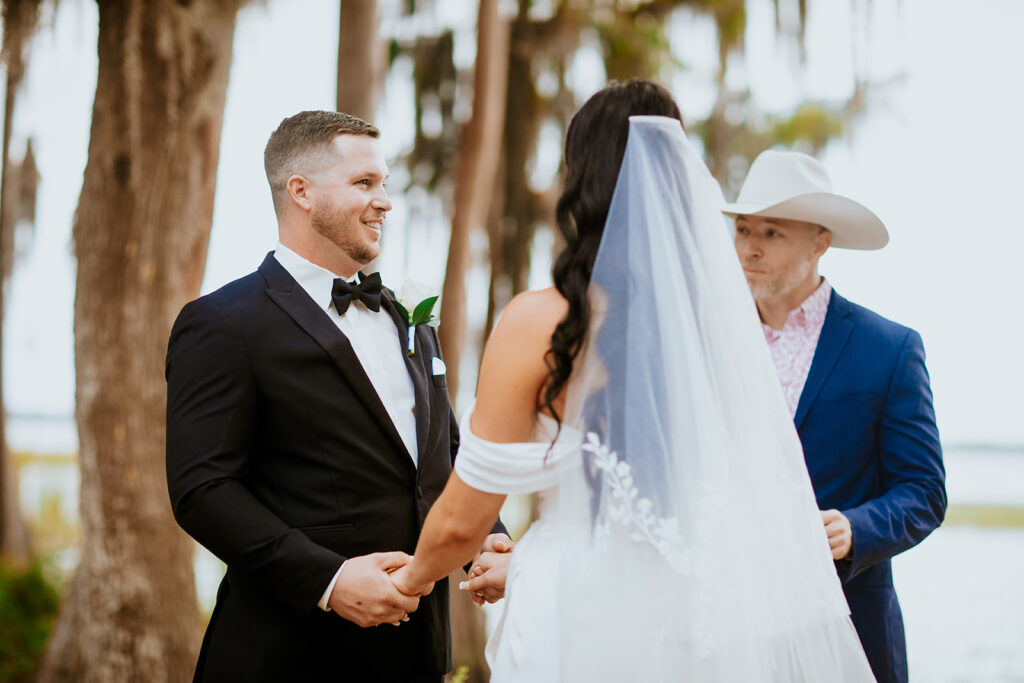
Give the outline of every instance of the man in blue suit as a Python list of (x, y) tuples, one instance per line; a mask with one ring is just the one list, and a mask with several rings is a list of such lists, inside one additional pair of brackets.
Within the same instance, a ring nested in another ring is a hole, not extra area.
[(903, 619), (892, 581), (891, 558), (921, 541), (942, 522), (946, 505), (943, 465), (922, 341), (917, 332), (888, 320), (841, 297), (818, 272), (818, 260), (830, 246), (853, 249), (879, 249), (889, 241), (884, 224), (864, 206), (833, 193), (827, 173), (817, 161), (805, 154), (768, 150), (755, 159), (736, 203), (726, 206), (725, 213), (735, 219), (735, 245), (762, 321), (766, 338), (799, 434), (826, 532), (855, 626), (878, 681), (908, 681)]

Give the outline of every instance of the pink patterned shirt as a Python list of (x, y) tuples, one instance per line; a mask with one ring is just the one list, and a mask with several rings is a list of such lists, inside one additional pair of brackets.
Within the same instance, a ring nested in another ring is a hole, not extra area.
[(791, 415), (795, 415), (796, 409), (811, 366), (816, 347), (825, 319), (832, 290), (831, 286), (824, 278), (818, 288), (797, 308), (790, 312), (782, 330), (775, 330), (766, 324), (761, 323), (768, 344), (771, 356), (777, 370)]

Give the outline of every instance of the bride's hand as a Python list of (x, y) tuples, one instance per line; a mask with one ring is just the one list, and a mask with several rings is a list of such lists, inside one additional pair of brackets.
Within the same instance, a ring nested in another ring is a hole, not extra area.
[(508, 566), (511, 559), (511, 553), (488, 553), (481, 557), (480, 561), (471, 568), (469, 574), (469, 580), (460, 583), (458, 588), (470, 592), (471, 597), (476, 604), (481, 606), (484, 602), (493, 603), (503, 598), (505, 594), (505, 588)]
[(507, 572), (514, 544), (506, 534), (492, 534), (487, 538), (468, 573), (469, 581), (460, 582), (459, 588), (469, 592), (471, 598), (479, 607), (485, 603), (494, 603), (504, 597)]
[(409, 596), (425, 596), (431, 593), (434, 586), (434, 582), (430, 582), (417, 585), (410, 582), (409, 569), (411, 565), (408, 564), (389, 573), (389, 575), (393, 584), (398, 591)]

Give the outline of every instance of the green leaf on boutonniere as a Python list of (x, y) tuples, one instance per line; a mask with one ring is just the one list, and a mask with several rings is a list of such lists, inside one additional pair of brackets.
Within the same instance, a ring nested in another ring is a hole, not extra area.
[(432, 310), (434, 305), (438, 299), (438, 295), (422, 300), (415, 308), (410, 324), (414, 325), (418, 325), (426, 323), (432, 318)]
[(407, 325), (411, 325), (411, 317), (409, 312), (401, 302), (394, 298), (393, 302), (397, 310), (401, 314)]

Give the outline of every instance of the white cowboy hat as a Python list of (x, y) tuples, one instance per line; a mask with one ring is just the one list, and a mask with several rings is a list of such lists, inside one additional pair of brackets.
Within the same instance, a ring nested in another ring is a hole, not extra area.
[(799, 152), (766, 150), (755, 159), (743, 184), (736, 202), (727, 205), (721, 210), (728, 216), (753, 215), (809, 222), (820, 225), (832, 232), (832, 246), (849, 249), (869, 250), (880, 249), (889, 242), (888, 232), (880, 219), (866, 207), (850, 199), (833, 193), (831, 181), (824, 167), (815, 158)]

